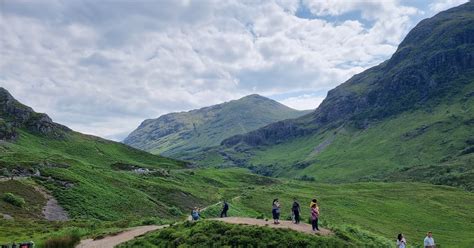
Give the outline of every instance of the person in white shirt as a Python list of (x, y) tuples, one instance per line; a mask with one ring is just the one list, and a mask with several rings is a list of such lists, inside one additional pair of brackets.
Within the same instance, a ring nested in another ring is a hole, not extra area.
[(400, 233), (397, 238), (397, 244), (396, 242), (397, 248), (406, 248), (406, 241), (403, 235), (403, 234)]
[(436, 246), (434, 240), (432, 236), (432, 232), (431, 231), (427, 233), (427, 235), (424, 240), (424, 247), (427, 248), (435, 248)]

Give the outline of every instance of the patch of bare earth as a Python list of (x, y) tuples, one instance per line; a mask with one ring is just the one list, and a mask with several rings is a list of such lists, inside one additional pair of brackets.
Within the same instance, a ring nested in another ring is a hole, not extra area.
[(69, 220), (69, 218), (67, 212), (62, 208), (54, 197), (48, 192), (44, 189), (40, 187), (35, 187), (35, 190), (41, 194), (47, 199), (47, 203), (43, 209), (43, 214), (45, 219), (51, 221), (65, 221)]
[(228, 217), (226, 218), (216, 218), (211, 220), (220, 221), (233, 224), (239, 224), (259, 226), (264, 226), (272, 228), (278, 228), (289, 229), (309, 234), (317, 234), (325, 236), (334, 234), (330, 230), (322, 228), (318, 228), (321, 230), (313, 233), (312, 226), (308, 224), (304, 223), (295, 224), (290, 221), (280, 221), (280, 224), (273, 224), (273, 221), (268, 221), (261, 219), (248, 218), (238, 217)]

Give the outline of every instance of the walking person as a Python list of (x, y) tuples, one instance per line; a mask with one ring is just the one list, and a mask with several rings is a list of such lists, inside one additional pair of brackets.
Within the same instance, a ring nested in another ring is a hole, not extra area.
[(432, 236), (432, 232), (430, 230), (427, 234), (427, 235), (424, 240), (424, 247), (427, 248), (435, 248), (436, 246), (435, 242)]
[(191, 213), (192, 220), (195, 221), (199, 220), (200, 216), (200, 212), (199, 208), (195, 207), (194, 208)]
[(311, 218), (312, 230), (315, 231), (320, 231), (318, 227), (319, 211), (319, 209), (316, 198), (315, 200), (314, 198), (311, 203)]
[(278, 199), (274, 199), (272, 205), (272, 212), (274, 223), (275, 224), (281, 224), (279, 223), (280, 215), (280, 209), (281, 207), (279, 202)]
[(298, 203), (296, 198), (294, 198), (294, 201), (292, 207), (292, 211), (294, 218), (294, 222), (295, 224), (299, 224), (300, 222), (300, 204)]
[(399, 233), (401, 234), (398, 234), (397, 241), (396, 246), (397, 244), (397, 248), (406, 248), (406, 241), (403, 235), (404, 234)]
[(220, 215), (221, 218), (226, 217), (227, 217), (227, 211), (229, 210), (229, 206), (226, 200), (224, 200), (223, 207), (223, 208)]

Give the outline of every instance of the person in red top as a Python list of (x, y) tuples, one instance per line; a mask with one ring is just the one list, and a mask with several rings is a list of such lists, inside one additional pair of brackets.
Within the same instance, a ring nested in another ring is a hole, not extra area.
[(311, 219), (312, 227), (313, 231), (319, 231), (318, 224), (319, 212), (319, 208), (316, 199), (313, 199), (310, 206), (311, 206)]

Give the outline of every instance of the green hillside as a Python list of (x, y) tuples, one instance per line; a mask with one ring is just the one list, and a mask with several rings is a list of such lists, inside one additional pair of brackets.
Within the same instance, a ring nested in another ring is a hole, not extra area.
[[(304, 235), (298, 236), (292, 232), (282, 233), (270, 229), (252, 227), (248, 229), (217, 223), (201, 223), (174, 227), (152, 233), (129, 244), (156, 247), (174, 242), (180, 242), (191, 246), (197, 242), (204, 244), (211, 241), (228, 243), (235, 242), (243, 245), (247, 241), (257, 242), (275, 239), (285, 242), (283, 247), (292, 247), (297, 240), (304, 243), (310, 242), (317, 247), (339, 247), (343, 246), (354, 247), (393, 247), (397, 233), (404, 233), (411, 247), (420, 247), (427, 230), (433, 231), (438, 247), (472, 247), (474, 240), (471, 234), (474, 229), (474, 217), (471, 213), (474, 209), (474, 195), (456, 188), (416, 183), (362, 183), (340, 184), (321, 184), (309, 182), (281, 180), (279, 184), (268, 187), (261, 187), (246, 191), (242, 197), (230, 201), (229, 215), (270, 219), (269, 224), (271, 226), (271, 201), (278, 197), (282, 205), (282, 219), (291, 219), (291, 205), (295, 196), (299, 201), (302, 209), (302, 220), (306, 222), (309, 217), (309, 202), (316, 196), (320, 204), (322, 226), (331, 228), (335, 233), (335, 237), (323, 238)], [(209, 209), (203, 214), (204, 218), (219, 217), (220, 205)], [(254, 232), (260, 233), (261, 237), (255, 239)], [(285, 238), (280, 240), (274, 236), (276, 234)], [(262, 242), (262, 246), (268, 243)]]
[(319, 107), (312, 113), (296, 119), (277, 122), (246, 134), (233, 136), (223, 141), (221, 145), (198, 157), (200, 165), (231, 166), (244, 166), (266, 175), (298, 177), (325, 182), (346, 182), (372, 180), (411, 180), (458, 186), (473, 191), (473, 177), (474, 88), (474, 3), (470, 2), (422, 21), (410, 32), (390, 59), (353, 77), (331, 91)]
[(250, 95), (240, 99), (224, 103), (187, 112), (173, 113), (164, 115), (156, 119), (146, 120), (124, 140), (124, 143), (140, 149), (148, 151), (153, 153), (185, 159), (193, 158), (195, 153), (217, 145), (223, 140), (234, 135), (249, 132), (274, 122), (286, 119), (295, 118), (307, 113), (309, 111), (298, 111), (285, 106), (273, 100), (257, 95)]
[[(13, 218), (14, 222), (2, 219), (0, 242), (9, 241), (13, 238), (26, 239), (32, 235), (41, 239), (70, 226), (99, 226), (108, 222), (122, 222), (127, 225), (151, 218), (158, 220), (171, 221), (183, 218), (194, 206), (205, 206), (216, 202), (223, 197), (230, 197), (242, 192), (244, 187), (270, 184), (274, 180), (256, 175), (240, 169), (222, 170), (203, 170), (195, 171), (188, 169), (187, 163), (151, 154), (119, 143), (81, 134), (55, 123), (45, 114), (40, 114), (15, 100), (5, 89), (0, 88), (0, 118), (3, 123), (0, 145), (0, 195), (11, 193), (25, 201), (25, 205), (19, 207), (0, 199), (0, 216), (7, 215)], [(39, 187), (49, 190), (74, 222), (62, 224), (44, 231), (47, 226), (55, 225), (44, 221), (42, 211), (47, 199), (35, 188)], [(12, 174), (17, 180), (7, 180)]]
[(119, 246), (120, 248), (131, 247), (171, 247), (175, 246), (184, 247), (302, 247), (356, 247), (360, 246), (367, 247), (391, 247), (390, 241), (375, 235), (365, 232), (360, 232), (356, 229), (338, 230), (337, 234), (329, 237), (321, 237), (317, 235), (309, 235), (290, 230), (277, 229), (273, 229), (266, 227), (258, 227), (227, 224), (215, 221), (205, 221), (194, 223), (190, 222), (174, 226), (171, 228), (149, 234)]
[[(407, 36), (391, 59), (355, 76), (331, 91), (318, 109), (305, 115), (261, 96), (252, 95), (239, 100), (185, 113), (172, 114), (144, 122), (127, 140), (142, 149), (187, 159), (204, 166), (196, 168), (185, 162), (152, 154), (123, 144), (79, 133), (52, 121), (48, 115), (39, 113), (17, 101), (7, 90), (0, 87), (0, 243), (34, 240), (41, 248), (50, 240), (70, 239), (75, 242), (82, 238), (99, 238), (132, 226), (169, 223), (173, 226), (146, 235), (123, 245), (123, 247), (204, 246), (243, 246), (257, 243), (262, 246), (282, 245), (288, 247), (302, 246), (341, 247), (393, 247), (396, 234), (404, 233), (411, 247), (419, 247), (427, 231), (432, 231), (439, 247), (474, 247), (474, 170), (474, 1), (421, 21)], [(225, 224), (208, 220), (218, 215), (221, 206), (214, 204), (224, 199), (230, 200), (230, 215), (265, 219), (271, 216), (271, 203), (274, 198), (280, 198), (283, 219), (290, 219), (290, 207), (294, 197), (301, 202), (303, 221), (309, 218), (308, 202), (313, 198), (319, 199), (321, 225), (334, 231), (334, 236), (324, 237), (274, 229)], [(64, 221), (48, 221), (42, 209), (52, 201), (53, 196), (70, 218)], [(203, 214), (204, 221), (196, 223), (184, 222), (192, 207), (210, 206)]]
[[(46, 115), (34, 113), (32, 109), (22, 105), (2, 89), (2, 117), (10, 135), (3, 137), (0, 146), (0, 170), (5, 176), (13, 173), (24, 178), (12, 180), (0, 176), (0, 213), (14, 219), (0, 219), (0, 243), (16, 241), (32, 240), (41, 246), (46, 240), (56, 237), (98, 237), (117, 232), (129, 226), (181, 222), (194, 206), (209, 206), (223, 199), (232, 199), (230, 215), (269, 218), (271, 200), (276, 197), (280, 198), (283, 205), (283, 218), (287, 217), (292, 198), (297, 197), (304, 206), (312, 197), (318, 197), (323, 212), (322, 225), (331, 228), (337, 235), (329, 238), (313, 237), (284, 230), (278, 231), (278, 237), (288, 242), (295, 240), (327, 245), (338, 244), (356, 246), (362, 242), (378, 247), (388, 242), (399, 232), (403, 232), (414, 242), (420, 239), (427, 230), (433, 230), (440, 245), (470, 247), (474, 244), (470, 234), (474, 228), (472, 217), (474, 198), (472, 193), (453, 188), (414, 183), (375, 183), (328, 185), (318, 183), (271, 178), (252, 174), (246, 169), (197, 169), (187, 168), (185, 163), (143, 152), (119, 143), (77, 133), (52, 122)], [(220, 225), (205, 222), (197, 225), (184, 224), (147, 236), (134, 242), (153, 245), (156, 240), (167, 243), (192, 234), (202, 233), (201, 237), (208, 235), (222, 243), (233, 242), (226, 234), (232, 230), (239, 242), (250, 242), (256, 233), (263, 235), (261, 240), (273, 240), (276, 233), (265, 228), (242, 227), (224, 224)], [(37, 189), (39, 186), (48, 189), (68, 214), (71, 220), (62, 222), (46, 221), (41, 211), (47, 200)], [(15, 198), (24, 200), (24, 205), (16, 205), (3, 197), (11, 193)], [(204, 213), (205, 218), (215, 216), (219, 210), (216, 205)], [(202, 239), (189, 239), (190, 245), (199, 242), (206, 244)], [(139, 169), (149, 169), (147, 173), (139, 174)], [(41, 122), (31, 116), (44, 116)], [(303, 211), (303, 218), (308, 218), (307, 213)]]

